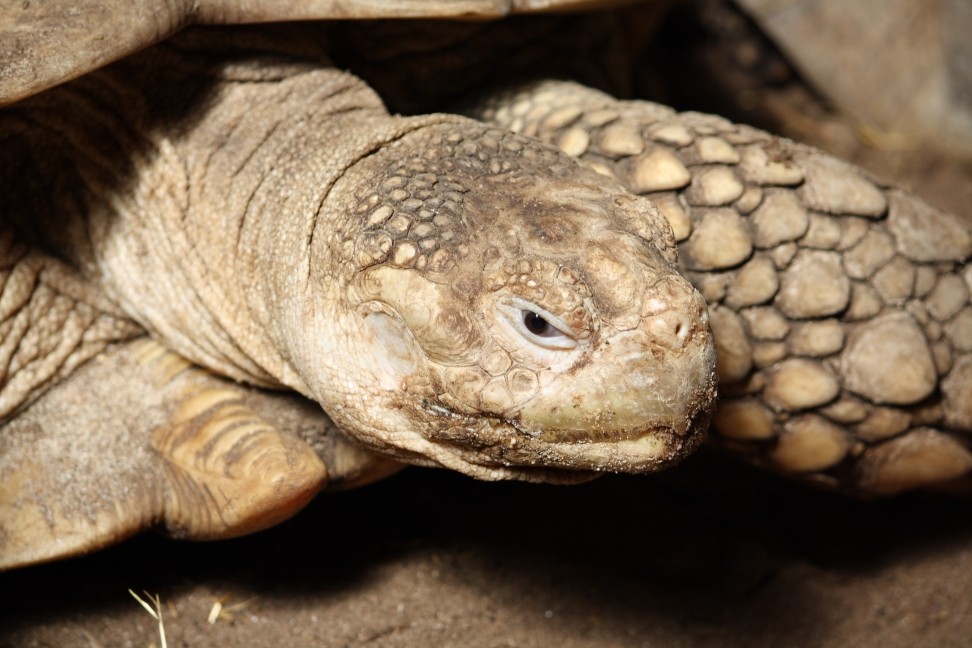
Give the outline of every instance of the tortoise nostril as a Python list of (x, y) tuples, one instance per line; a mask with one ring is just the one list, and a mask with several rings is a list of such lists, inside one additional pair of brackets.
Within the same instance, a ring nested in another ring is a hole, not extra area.
[(664, 347), (675, 350), (683, 348), (691, 340), (693, 328), (692, 320), (689, 315), (670, 310), (650, 318), (648, 325), (648, 330), (654, 342)]
[(689, 324), (684, 317), (679, 317), (675, 323), (674, 331), (674, 338), (680, 345), (685, 343), (691, 329)]

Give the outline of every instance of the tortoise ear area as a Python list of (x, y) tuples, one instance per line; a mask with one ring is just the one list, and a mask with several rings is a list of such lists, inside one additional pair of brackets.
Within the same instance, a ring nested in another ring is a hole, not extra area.
[(379, 384), (386, 389), (400, 389), (404, 380), (418, 372), (423, 363), (422, 354), (407, 325), (397, 313), (391, 312), (381, 304), (373, 302), (362, 309), (369, 349), (373, 350), (370, 366), (377, 375)]
[[(470, 300), (459, 297), (449, 285), (436, 283), (415, 270), (378, 265), (360, 274), (354, 287), (360, 300), (359, 312), (371, 314), (380, 312), (399, 321), (407, 330), (400, 333), (414, 341), (428, 360), (443, 365), (468, 365), (477, 362), (485, 345), (486, 334), (481, 317), (474, 312)], [(394, 330), (376, 320), (378, 328), (373, 332), (390, 341), (394, 341)]]

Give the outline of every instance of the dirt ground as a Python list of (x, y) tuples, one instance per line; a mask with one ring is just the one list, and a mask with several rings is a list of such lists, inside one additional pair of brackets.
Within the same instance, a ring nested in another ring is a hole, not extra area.
[[(0, 582), (0, 644), (7, 646), (159, 646), (156, 624), (126, 591), (160, 594), (169, 646), (445, 646), (678, 647), (969, 646), (972, 635), (972, 522), (968, 503), (919, 496), (865, 505), (805, 489), (700, 456), (668, 476), (653, 478), (611, 477), (577, 487), (481, 483), (441, 471), (410, 470), (368, 489), (321, 498), (293, 521), (257, 536), (213, 544), (178, 543), (147, 535), (91, 557), (6, 574)], [(224, 611), (211, 625), (207, 619), (218, 601)]]
[[(168, 647), (244, 646), (252, 648), (286, 646), (588, 646), (681, 647), (972, 646), (972, 504), (969, 500), (917, 494), (874, 503), (855, 502), (788, 483), (703, 453), (667, 474), (649, 478), (611, 477), (574, 487), (482, 483), (441, 471), (411, 469), (364, 490), (321, 497), (294, 520), (256, 536), (212, 544), (179, 543), (148, 535), (88, 557), (0, 575), (0, 646), (159, 647), (158, 624), (129, 596), (128, 589), (160, 595)], [(857, 139), (853, 126), (831, 114), (796, 82), (753, 89), (754, 77), (742, 74), (717, 96), (668, 96), (682, 107), (723, 110), (737, 119), (763, 123), (829, 149), (911, 189), (938, 206), (972, 218), (972, 164), (923, 150), (876, 151)]]

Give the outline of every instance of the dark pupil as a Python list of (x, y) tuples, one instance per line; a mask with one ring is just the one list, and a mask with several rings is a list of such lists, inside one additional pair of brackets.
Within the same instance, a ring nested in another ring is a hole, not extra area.
[(527, 330), (536, 335), (541, 336), (548, 333), (550, 328), (550, 325), (543, 317), (536, 313), (531, 311), (526, 311), (523, 316), (523, 320)]

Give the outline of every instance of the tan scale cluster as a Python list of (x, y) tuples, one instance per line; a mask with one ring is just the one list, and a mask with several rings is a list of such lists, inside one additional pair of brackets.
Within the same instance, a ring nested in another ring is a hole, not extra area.
[(357, 195), (359, 201), (353, 211), (362, 219), (348, 228), (360, 234), (345, 243), (344, 253), (354, 270), (388, 262), (397, 267), (439, 274), (446, 272), (460, 259), (469, 255), (468, 236), (469, 221), (463, 216), (464, 194), (468, 193), (470, 180), (482, 176), (503, 174), (514, 176), (521, 170), (521, 161), (532, 167), (547, 163), (554, 167), (563, 166), (555, 154), (534, 142), (501, 130), (475, 131), (465, 134), (456, 128), (436, 135), (437, 139), (424, 149), (424, 153), (400, 160), (385, 170), (372, 186), (365, 185)]
[(803, 475), (830, 485), (883, 493), (962, 476), (972, 471), (972, 269), (964, 264), (972, 254), (972, 234), (964, 224), (903, 192), (885, 187), (859, 170), (814, 150), (714, 116), (685, 113), (647, 102), (612, 103), (597, 92), (553, 82), (499, 98), (477, 116), (552, 143), (651, 199), (670, 221), (679, 244), (683, 268), (708, 301), (717, 348), (722, 401), (713, 425), (722, 444), (785, 472)]

